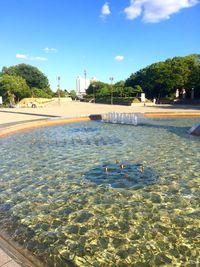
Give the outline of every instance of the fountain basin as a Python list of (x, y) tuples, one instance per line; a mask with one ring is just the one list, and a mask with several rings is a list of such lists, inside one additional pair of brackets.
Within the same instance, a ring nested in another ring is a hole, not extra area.
[(198, 251), (197, 236), (199, 193), (198, 189), (199, 181), (199, 138), (188, 135), (187, 131), (198, 119), (168, 119), (149, 119), (147, 124), (135, 127), (128, 125), (106, 124), (95, 122), (85, 122), (65, 124), (33, 130), (29, 132), (19, 133), (0, 140), (1, 149), (0, 154), (0, 221), (1, 229), (9, 233), (11, 238), (25, 248), (48, 266), (70, 266), (107, 265), (112, 264), (116, 266), (135, 264), (148, 264), (152, 266), (186, 264), (196, 264)]

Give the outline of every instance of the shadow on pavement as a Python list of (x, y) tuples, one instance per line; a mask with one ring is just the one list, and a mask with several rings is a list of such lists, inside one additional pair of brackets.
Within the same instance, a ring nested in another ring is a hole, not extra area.
[(199, 110), (200, 112), (200, 105), (180, 105), (182, 104), (178, 105), (180, 104), (171, 105), (165, 104), (167, 105), (161, 105), (157, 104), (159, 105), (149, 106), (147, 105), (148, 108), (158, 109), (158, 108), (161, 109), (171, 110), (172, 109), (178, 109), (193, 110)]
[(9, 111), (11, 110), (8, 111), (4, 110), (0, 110), (0, 112), (4, 113), (19, 114), (27, 115), (34, 116), (49, 117), (55, 117), (53, 118), (58, 117), (60, 116), (52, 115), (43, 114), (33, 113), (22, 112), (16, 111), (18, 112), (14, 111)]

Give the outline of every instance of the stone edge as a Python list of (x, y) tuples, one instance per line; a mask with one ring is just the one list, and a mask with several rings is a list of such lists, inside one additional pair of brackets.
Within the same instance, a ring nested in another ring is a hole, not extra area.
[(51, 126), (61, 124), (76, 122), (88, 121), (91, 120), (89, 117), (80, 117), (78, 118), (63, 118), (51, 119), (43, 120), (35, 122), (31, 122), (27, 123), (25, 122), (21, 124), (15, 125), (9, 127), (3, 128), (0, 132), (0, 138), (10, 136), (8, 135), (14, 134), (20, 132), (28, 131), (34, 129), (38, 128)]
[(7, 234), (1, 232), (0, 235), (0, 248), (15, 262), (21, 266), (26, 267), (42, 267), (42, 263), (37, 259), (33, 256), (28, 255), (23, 248), (22, 250), (19, 245), (15, 244), (15, 242), (10, 240), (10, 239), (7, 235)]

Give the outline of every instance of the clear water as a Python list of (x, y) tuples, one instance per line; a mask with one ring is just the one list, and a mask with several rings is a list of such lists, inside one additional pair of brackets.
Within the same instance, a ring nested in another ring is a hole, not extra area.
[(24, 246), (31, 254), (37, 256), (46, 266), (194, 266), (198, 266), (199, 260), (199, 247), (200, 227), (199, 212), (200, 195), (199, 191), (200, 179), (200, 138), (188, 135), (187, 130), (197, 122), (197, 118), (187, 119), (148, 119), (144, 125), (133, 126), (123, 125), (114, 125), (96, 122), (75, 123), (40, 129), (14, 135), (0, 140), (0, 221), (1, 229), (8, 232), (13, 240)]

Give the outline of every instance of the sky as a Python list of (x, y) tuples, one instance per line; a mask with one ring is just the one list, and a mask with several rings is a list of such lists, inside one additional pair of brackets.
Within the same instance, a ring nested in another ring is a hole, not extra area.
[(112, 76), (115, 82), (126, 79), (133, 73), (153, 63), (177, 56), (183, 56), (195, 53), (200, 53), (200, 0), (113, 0), (107, 1), (95, 0), (0, 0), (0, 69), (4, 66), (10, 66), (22, 63), (28, 64), (38, 67), (48, 78), (53, 91), (57, 91), (57, 77), (60, 76), (61, 89), (71, 90), (75, 88), (77, 75), (84, 77), (84, 70), (86, 70), (88, 79), (96, 78), (98, 80), (109, 83)]

